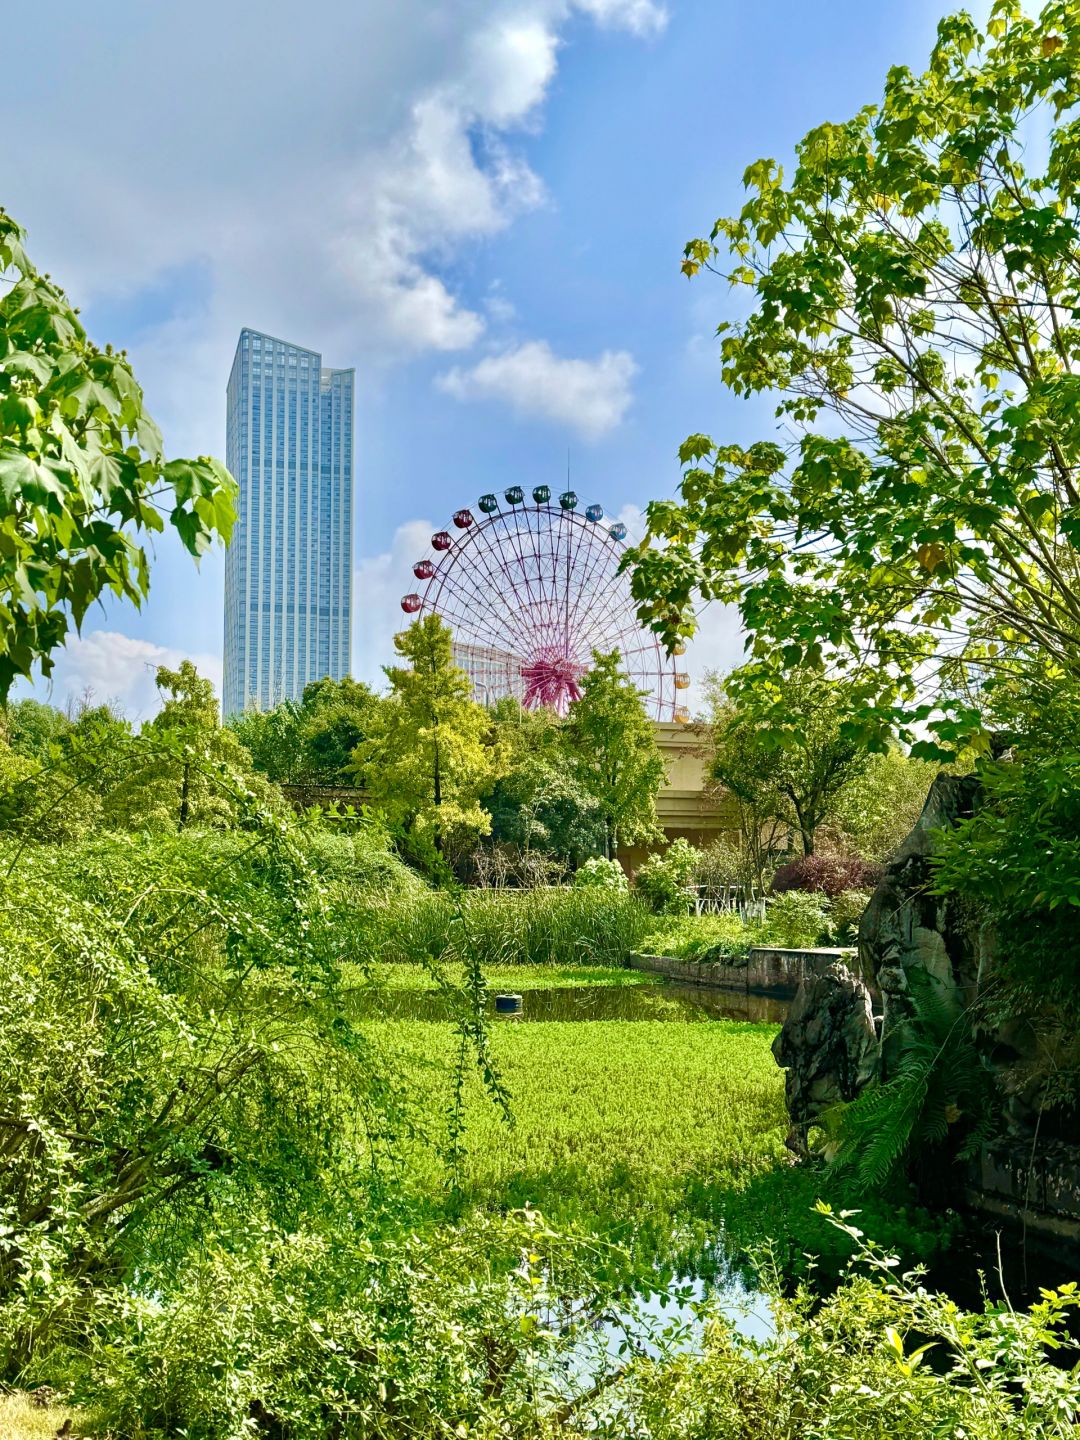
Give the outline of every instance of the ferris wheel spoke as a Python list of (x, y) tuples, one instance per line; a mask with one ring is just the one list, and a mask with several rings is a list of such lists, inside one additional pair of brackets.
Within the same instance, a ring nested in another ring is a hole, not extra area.
[[(619, 571), (621, 548), (608, 527), (570, 508), (538, 502), (533, 506), (496, 506), (459, 535), (440, 558), (421, 598), (422, 609), (440, 615), (450, 626), (458, 642), (515, 658), (526, 704), (554, 704), (562, 713), (577, 694), (581, 668), (589, 665), (592, 653), (618, 650), (622, 666), (636, 687), (649, 695), (649, 707), (656, 716), (674, 714), (674, 668), (657, 643), (638, 623), (628, 578)], [(505, 684), (509, 693), (517, 686), (512, 666), (507, 664)]]

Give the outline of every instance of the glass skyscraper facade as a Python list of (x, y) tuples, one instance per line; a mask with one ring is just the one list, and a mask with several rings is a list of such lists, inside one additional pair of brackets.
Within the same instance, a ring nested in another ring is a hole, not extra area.
[(226, 716), (246, 708), (268, 709), (285, 699), (299, 696), (307, 682), (329, 676), (338, 680), (350, 672), (351, 635), (354, 371), (323, 368), (320, 354), (246, 328), (240, 336), (227, 388), (227, 464), (239, 487), (238, 518), (226, 559), (223, 708)]

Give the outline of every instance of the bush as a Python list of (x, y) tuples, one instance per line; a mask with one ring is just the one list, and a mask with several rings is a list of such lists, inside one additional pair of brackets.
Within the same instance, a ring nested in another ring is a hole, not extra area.
[(856, 944), (858, 937), (858, 927), (864, 912), (871, 899), (872, 892), (864, 889), (851, 889), (843, 892), (831, 901), (829, 907), (829, 926), (834, 941), (838, 944), (849, 945)]
[(758, 943), (759, 924), (745, 924), (737, 913), (717, 915), (692, 916), (669, 920), (651, 929), (642, 943), (648, 953), (707, 962), (720, 962), (745, 958), (753, 945)]
[(574, 889), (603, 889), (611, 891), (627, 891), (629, 887), (625, 871), (618, 862), (600, 857), (594, 857), (584, 862), (575, 873), (573, 883)]
[(812, 948), (819, 943), (827, 929), (826, 901), (820, 893), (792, 890), (774, 896), (767, 902), (766, 915), (760, 930), (759, 944), (793, 949)]
[(865, 1245), (859, 1230), (843, 1225), (861, 1252), (839, 1288), (824, 1298), (806, 1285), (792, 1297), (773, 1292), (769, 1309), (772, 1326), (765, 1339), (749, 1340), (717, 1303), (708, 1308), (703, 1345), (687, 1353), (637, 1359), (616, 1413), (583, 1413), (572, 1436), (648, 1435), (653, 1440), (784, 1440), (790, 1437), (863, 1437), (867, 1440), (925, 1440), (932, 1436), (988, 1440), (1073, 1440), (1080, 1415), (1080, 1372), (1055, 1363), (1080, 1301), (1074, 1284), (1048, 1291), (1027, 1311), (989, 1302), (978, 1312), (964, 1312), (947, 1296), (927, 1290), (920, 1274), (897, 1274), (897, 1260)]
[(857, 856), (812, 854), (792, 860), (778, 869), (773, 880), (773, 890), (777, 893), (796, 891), (821, 893), (832, 898), (847, 890), (872, 890), (881, 875), (881, 866), (867, 861)]
[[(458, 1228), (444, 1225), (434, 1238), (385, 1238), (373, 1246), (360, 1231), (267, 1233), (256, 1227), (226, 1243), (216, 1237), (180, 1268), (175, 1283), (160, 1294), (114, 1296), (104, 1342), (75, 1373), (76, 1391), (88, 1397), (110, 1433), (153, 1440), (214, 1440), (251, 1435), (323, 1440), (344, 1436), (525, 1435), (535, 1417), (534, 1385), (570, 1344), (543, 1323), (541, 1275), (557, 1265), (561, 1283), (578, 1284), (575, 1243), (552, 1234), (539, 1215), (525, 1212)], [(515, 1266), (507, 1257), (528, 1257)]]
[(674, 841), (665, 853), (653, 855), (636, 873), (634, 883), (634, 889), (655, 913), (666, 914), (685, 913), (689, 899), (688, 888), (691, 883), (701, 854), (682, 837)]
[(750, 885), (753, 881), (753, 867), (743, 847), (729, 836), (723, 836), (713, 841), (699, 852), (698, 858), (693, 877), (696, 883), (714, 889), (735, 885)]

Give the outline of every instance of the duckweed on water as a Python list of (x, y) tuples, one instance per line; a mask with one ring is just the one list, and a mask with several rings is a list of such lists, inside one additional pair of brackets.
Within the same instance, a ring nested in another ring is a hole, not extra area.
[[(463, 1214), (476, 1206), (501, 1211), (532, 1204), (557, 1225), (570, 1225), (628, 1245), (640, 1277), (717, 1272), (731, 1259), (745, 1258), (765, 1236), (772, 1237), (782, 1269), (804, 1270), (804, 1252), (817, 1253), (829, 1267), (847, 1255), (846, 1239), (812, 1212), (818, 1197), (846, 1204), (823, 1173), (792, 1168), (784, 1149), (783, 1080), (769, 1050), (776, 1027), (719, 1020), (702, 1024), (610, 1021), (494, 1025), (491, 1052), (510, 1094), (513, 1123), (507, 1126), (473, 1074), (466, 1077), (464, 1155), (453, 1177), (428, 1136), (408, 1148), (402, 1180), (405, 1191), (434, 1216)], [(445, 1116), (452, 1102), (452, 1076), (457, 1040), (451, 1025), (393, 1020), (378, 1022), (381, 1041), (393, 1049), (418, 1113)], [(931, 1253), (938, 1239), (916, 1210), (909, 1214), (890, 1204), (867, 1216), (866, 1229), (913, 1254)]]

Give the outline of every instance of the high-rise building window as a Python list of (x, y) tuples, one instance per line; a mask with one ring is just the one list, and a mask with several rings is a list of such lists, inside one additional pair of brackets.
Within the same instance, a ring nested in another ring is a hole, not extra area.
[(267, 708), (301, 693), (304, 685), (327, 674), (340, 679), (347, 673), (351, 644), (352, 450), (353, 370), (323, 369), (320, 355), (245, 329), (240, 337), (227, 392), (227, 462), (239, 486), (238, 518), (226, 563), (224, 708), (227, 715), (249, 706)]

